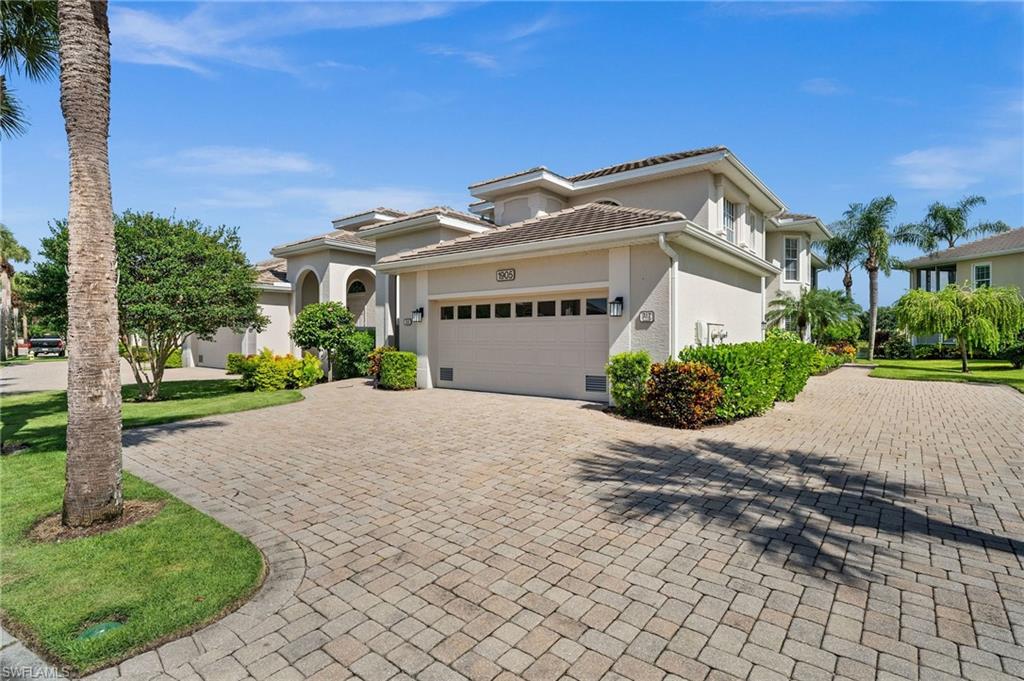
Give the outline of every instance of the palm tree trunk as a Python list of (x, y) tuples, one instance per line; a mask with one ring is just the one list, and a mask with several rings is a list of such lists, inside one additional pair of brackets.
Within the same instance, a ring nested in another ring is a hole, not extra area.
[(878, 298), (878, 270), (874, 268), (868, 270), (870, 287), (869, 290), (869, 307), (870, 313), (868, 358), (870, 362), (874, 359), (875, 347), (875, 341), (877, 328)]
[(11, 294), (10, 289), (11, 283), (11, 279), (5, 267), (0, 266), (0, 361), (7, 359), (8, 351), (8, 338), (11, 315)]
[(116, 260), (108, 152), (110, 76), (109, 28), (106, 1), (58, 0), (61, 107), (64, 115), (70, 155), (68, 327), (68, 411), (66, 481), (62, 519), (66, 526), (82, 527), (119, 517), (122, 511), (121, 402), (118, 348), (118, 311), (116, 303)]
[(847, 299), (852, 300), (853, 296), (852, 295), (853, 278), (850, 270), (845, 270), (843, 278), (843, 283)]

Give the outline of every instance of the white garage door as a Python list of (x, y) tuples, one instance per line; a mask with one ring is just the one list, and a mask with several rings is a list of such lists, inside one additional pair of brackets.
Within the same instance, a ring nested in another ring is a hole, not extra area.
[(604, 367), (608, 357), (607, 291), (584, 291), (511, 298), (435, 302), (431, 307), (432, 323), (437, 330), (433, 343), (432, 362), (435, 385), (441, 387), (607, 401)]

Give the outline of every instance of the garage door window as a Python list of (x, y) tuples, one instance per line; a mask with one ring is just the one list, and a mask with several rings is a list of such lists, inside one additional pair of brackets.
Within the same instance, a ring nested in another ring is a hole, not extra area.
[(607, 300), (604, 298), (588, 298), (586, 301), (586, 313), (588, 316), (593, 315), (607, 315)]
[(533, 303), (532, 302), (517, 302), (515, 305), (517, 318), (529, 317), (533, 317)]
[(442, 306), (440, 309), (440, 320), (450, 320), (454, 319), (454, 306)]
[(487, 319), (491, 318), (491, 304), (477, 304), (475, 312), (476, 319)]
[(457, 309), (457, 317), (459, 320), (468, 319), (472, 319), (472, 305), (459, 305)]
[(556, 303), (553, 301), (539, 301), (537, 304), (537, 317), (553, 317), (556, 313)]
[(576, 299), (572, 300), (561, 300), (561, 316), (580, 316), (580, 301)]
[(511, 303), (499, 303), (494, 305), (494, 314), (495, 318), (502, 318), (502, 319), (511, 317)]

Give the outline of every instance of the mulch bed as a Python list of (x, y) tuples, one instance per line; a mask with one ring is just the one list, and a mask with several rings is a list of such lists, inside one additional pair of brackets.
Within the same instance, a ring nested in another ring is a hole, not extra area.
[(28, 533), (28, 539), (39, 542), (58, 542), (102, 534), (141, 522), (156, 516), (165, 505), (165, 501), (129, 500), (124, 502), (122, 516), (117, 520), (98, 524), (85, 528), (67, 528), (62, 525), (61, 512), (46, 517), (35, 524)]

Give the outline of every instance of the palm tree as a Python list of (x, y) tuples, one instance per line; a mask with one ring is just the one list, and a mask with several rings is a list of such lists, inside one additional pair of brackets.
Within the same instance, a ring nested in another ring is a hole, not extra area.
[(12, 279), (14, 272), (13, 262), (24, 263), (29, 261), (30, 255), (29, 251), (17, 241), (12, 232), (0, 222), (0, 360), (6, 360), (9, 348), (12, 319)]
[(118, 349), (118, 310), (116, 302), (116, 261), (108, 150), (110, 87), (110, 44), (106, 2), (83, 0), (58, 0), (61, 107), (65, 120), (70, 160), (68, 282), (68, 409), (66, 483), (62, 518), (65, 526), (84, 527), (119, 517), (122, 513), (121, 396)]
[(47, 1), (19, 0), (0, 0), (0, 69), (3, 73), (0, 77), (0, 135), (10, 137), (25, 131), (26, 123), (19, 102), (6, 85), (5, 75), (22, 74), (33, 80), (44, 80), (54, 75), (58, 68), (57, 45), (57, 16), (56, 3)]
[(829, 270), (840, 269), (843, 273), (843, 283), (846, 297), (852, 301), (853, 271), (858, 267), (861, 254), (859, 245), (851, 236), (851, 227), (847, 220), (840, 220), (829, 226), (834, 236), (823, 242), (815, 242), (816, 247), (822, 254)]
[(844, 214), (844, 218), (850, 226), (849, 237), (857, 246), (860, 253), (860, 264), (869, 274), (869, 336), (868, 359), (873, 360), (877, 325), (878, 303), (878, 275), (880, 270), (888, 276), (893, 269), (899, 266), (899, 261), (890, 255), (889, 249), (893, 241), (899, 238), (892, 233), (890, 222), (896, 207), (896, 200), (891, 196), (875, 197), (867, 204), (853, 203)]
[(798, 298), (788, 293), (780, 293), (768, 306), (766, 321), (770, 324), (778, 324), (783, 321), (795, 325), (800, 338), (806, 340), (809, 336), (809, 331), (814, 328), (823, 328), (857, 315), (861, 308), (842, 292), (824, 289), (812, 289), (804, 288)]
[(959, 240), (975, 238), (984, 235), (1004, 232), (1010, 229), (1009, 225), (1001, 221), (979, 223), (972, 227), (968, 227), (968, 216), (975, 207), (985, 205), (987, 200), (978, 194), (962, 198), (955, 206), (948, 206), (936, 201), (930, 206), (923, 220), (919, 223), (901, 225), (897, 233), (900, 241), (914, 245), (929, 253), (936, 251), (944, 240), (946, 248), (953, 248)]

